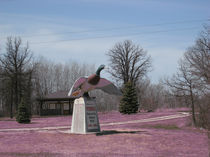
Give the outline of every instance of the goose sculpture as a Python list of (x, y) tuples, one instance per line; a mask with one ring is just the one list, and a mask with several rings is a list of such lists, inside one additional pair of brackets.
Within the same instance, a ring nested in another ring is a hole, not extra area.
[(101, 78), (100, 75), (101, 71), (105, 68), (105, 65), (100, 65), (95, 74), (93, 74), (88, 77), (81, 77), (76, 80), (73, 85), (68, 94), (68, 96), (70, 96), (76, 98), (83, 96), (88, 96), (88, 92), (95, 89), (100, 89), (105, 92), (112, 95), (121, 95), (121, 93), (117, 87), (111, 82), (104, 78)]

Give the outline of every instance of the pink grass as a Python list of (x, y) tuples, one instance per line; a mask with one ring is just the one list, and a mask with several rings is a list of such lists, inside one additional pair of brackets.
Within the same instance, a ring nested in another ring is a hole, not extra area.
[[(30, 128), (35, 127), (33, 128), (40, 127), (45, 127), (64, 126), (70, 126), (71, 124), (71, 120), (72, 116), (57, 116), (55, 117), (50, 117), (32, 118), (32, 119), (30, 124), (21, 124), (16, 122), (14, 118), (13, 119), (5, 118), (0, 119), (0, 129), (20, 128)], [(144, 112), (140, 112), (136, 114), (125, 115), (120, 113), (116, 111), (109, 112), (105, 113), (98, 113), (100, 122), (101, 123), (121, 122), (126, 121), (140, 119), (151, 118), (155, 117), (168, 115), (172, 115), (178, 111), (187, 111), (189, 110), (185, 108), (181, 109), (183, 108), (175, 109), (174, 110), (170, 109), (159, 110), (155, 112), (149, 112), (151, 113)]]
[[(126, 124), (122, 125), (104, 126), (101, 127), (102, 132), (98, 134), (80, 135), (63, 133), (62, 130), (51, 130), (15, 132), (0, 132), (0, 157), (20, 157), (24, 156), (37, 157), (67, 157), (71, 156), (80, 157), (137, 157), (203, 157), (209, 157), (208, 142), (208, 138), (205, 130), (196, 129), (188, 126), (189, 122), (189, 118), (180, 118), (178, 119), (166, 120), (162, 121), (145, 123)], [(14, 121), (0, 121), (1, 128), (33, 127), (54, 126), (70, 125), (71, 116), (66, 116), (64, 117), (36, 118), (32, 118), (32, 124), (18, 124)], [(139, 113), (135, 115), (122, 115), (117, 112), (105, 113), (99, 113), (99, 118), (101, 123), (113, 122), (140, 119), (151, 117), (161, 116), (167, 114), (173, 114), (178, 111), (159, 111), (152, 113)], [(171, 129), (168, 125), (177, 126)]]

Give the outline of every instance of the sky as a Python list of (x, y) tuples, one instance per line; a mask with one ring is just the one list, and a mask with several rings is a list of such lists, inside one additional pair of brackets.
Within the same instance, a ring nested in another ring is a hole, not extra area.
[(202, 30), (204, 24), (210, 24), (210, 0), (116, 0), (38, 0), (34, 1), (30, 0), (0, 0), (0, 53), (5, 53), (6, 39), (8, 36), (21, 37), (24, 44), (28, 41), (31, 51), (36, 57), (43, 56), (52, 61), (59, 63), (64, 63), (74, 61), (81, 63), (88, 63), (98, 65), (103, 64), (108, 65), (109, 57), (105, 54), (117, 43), (126, 40), (130, 40), (135, 44), (143, 48), (152, 58), (153, 69), (148, 75), (153, 83), (158, 83), (159, 79), (166, 76), (170, 76), (177, 71), (178, 65), (178, 61), (182, 56), (188, 47), (192, 46)]

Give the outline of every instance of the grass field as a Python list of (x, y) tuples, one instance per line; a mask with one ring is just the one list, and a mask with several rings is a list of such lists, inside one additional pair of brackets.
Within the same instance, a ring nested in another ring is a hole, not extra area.
[[(33, 118), (31, 124), (19, 124), (13, 120), (9, 120), (8, 118), (0, 119), (0, 157), (70, 157), (122, 157), (167, 157), (209, 157), (209, 153), (208, 144), (209, 140), (207, 135), (207, 131), (192, 127), (190, 124), (190, 117), (177, 118), (169, 120), (165, 120), (150, 122), (131, 123), (118, 125), (108, 125), (109, 123), (118, 122), (122, 122), (145, 119), (175, 114), (180, 111), (180, 109), (174, 110), (161, 110), (151, 113), (140, 113), (132, 115), (122, 115), (117, 112), (99, 113), (99, 119), (101, 126), (102, 133), (83, 135), (64, 133), (70, 128), (71, 120), (71, 116), (50, 117), (40, 118)], [(56, 127), (67, 126), (63, 129), (35, 130), (8, 131), (4, 131), (4, 129), (19, 128), (33, 128)]]

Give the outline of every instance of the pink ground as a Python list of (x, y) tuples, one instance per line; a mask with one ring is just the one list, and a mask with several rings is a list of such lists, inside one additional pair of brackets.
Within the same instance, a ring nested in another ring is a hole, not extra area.
[[(16, 122), (15, 119), (5, 118), (0, 118), (0, 129), (15, 128), (26, 128), (43, 127), (62, 126), (70, 126), (71, 124), (71, 116), (55, 116), (51, 117), (39, 118), (34, 118), (32, 119), (30, 124), (21, 124)], [(98, 113), (100, 122), (101, 123), (120, 122), (125, 121), (141, 119), (149, 118), (167, 115), (172, 115), (180, 111), (187, 111), (189, 110), (185, 108), (181, 108), (179, 109), (175, 109), (173, 110), (169, 109), (159, 110), (155, 112), (145, 113), (147, 112), (141, 112), (136, 114), (126, 115), (120, 114), (119, 112), (115, 111), (110, 112), (106, 113)]]
[[(58, 157), (62, 156), (67, 157), (71, 156), (80, 157), (122, 157), (138, 157), (136, 156), (148, 157), (209, 157), (208, 142), (208, 137), (205, 130), (196, 129), (189, 126), (189, 118), (178, 118), (180, 119), (167, 120), (155, 122), (117, 125), (111, 126), (101, 126), (102, 133), (98, 134), (79, 135), (63, 133), (62, 130), (36, 131), (8, 132), (0, 132), (0, 157)], [(0, 129), (7, 128), (39, 127), (50, 126), (63, 126), (70, 125), (71, 120), (71, 116), (66, 116), (62, 117), (38, 118), (32, 119), (32, 124), (18, 124), (14, 121), (0, 120)], [(170, 115), (175, 113), (180, 110), (165, 110), (152, 113), (140, 113), (133, 115), (122, 115), (117, 112), (103, 113), (99, 113), (99, 119), (101, 124), (112, 122), (124, 121), (149, 118), (150, 117), (156, 117), (164, 115)]]

